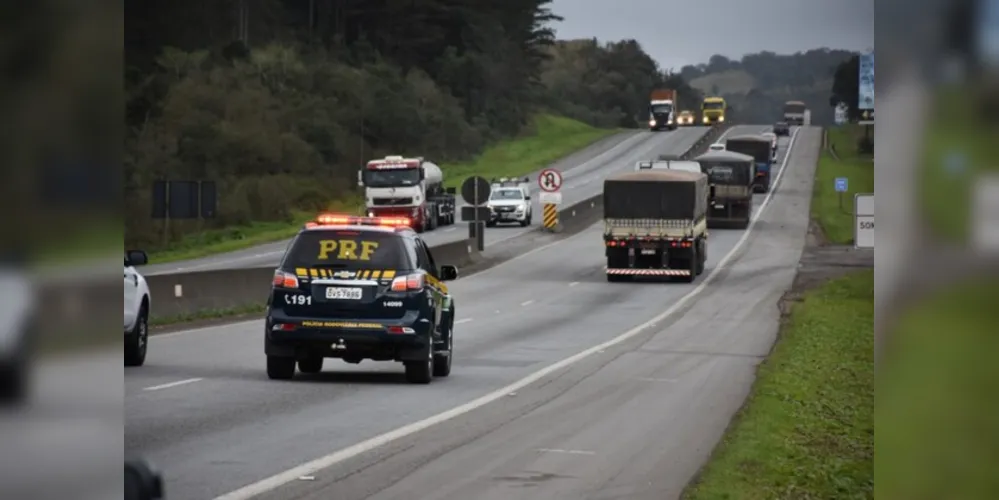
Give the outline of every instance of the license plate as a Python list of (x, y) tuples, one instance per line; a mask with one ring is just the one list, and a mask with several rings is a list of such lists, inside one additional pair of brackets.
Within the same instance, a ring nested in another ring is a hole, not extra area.
[(722, 204), (716, 204), (714, 205), (716, 209), (723, 209), (725, 206)]
[(642, 255), (652, 255), (656, 254), (657, 251), (654, 249), (642, 249), (641, 252)]
[(336, 287), (326, 287), (325, 296), (327, 299), (348, 300), (361, 300), (364, 291), (360, 288)]

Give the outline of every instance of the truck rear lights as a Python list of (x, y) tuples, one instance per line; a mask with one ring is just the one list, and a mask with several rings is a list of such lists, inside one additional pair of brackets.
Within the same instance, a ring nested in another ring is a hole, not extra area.
[(670, 243), (670, 247), (679, 248), (690, 248), (693, 246), (693, 242), (688, 240), (684, 240), (686, 241), (671, 241)]

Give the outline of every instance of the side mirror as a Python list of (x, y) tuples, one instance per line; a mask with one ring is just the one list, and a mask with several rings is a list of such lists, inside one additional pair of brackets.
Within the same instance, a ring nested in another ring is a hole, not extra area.
[(426, 173), (424, 169), (423, 168), (419, 168), (418, 170), (419, 180), (421, 181), (425, 180), (426, 176)]
[(440, 265), (440, 281), (452, 281), (458, 279), (458, 270), (456, 266), (450, 265)]
[(532, 199), (530, 195), (528, 195), (524, 198), (528, 201), (530, 201)]
[(126, 460), (124, 463), (124, 496), (125, 500), (162, 500), (164, 497), (162, 479), (161, 475), (152, 468), (148, 463), (140, 459), (138, 460)]
[(357, 184), (360, 188), (364, 186), (363, 177), (363, 171), (358, 169), (357, 174)]
[(453, 187), (448, 187), (445, 189), (447, 194), (449, 194), (453, 195), (457, 194), (457, 188)]
[(144, 265), (148, 263), (148, 256), (144, 251), (140, 250), (130, 250), (126, 252), (125, 257), (126, 261), (129, 266), (140, 266)]

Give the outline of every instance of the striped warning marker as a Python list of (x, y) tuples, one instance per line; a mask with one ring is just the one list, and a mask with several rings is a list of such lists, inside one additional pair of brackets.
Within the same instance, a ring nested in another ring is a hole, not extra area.
[(606, 273), (610, 275), (638, 275), (661, 276), (690, 276), (690, 270), (654, 269), (636, 269), (632, 268), (624, 269), (607, 268)]
[(558, 223), (558, 214), (557, 205), (552, 203), (545, 203), (543, 206), (543, 226), (547, 229), (554, 229)]

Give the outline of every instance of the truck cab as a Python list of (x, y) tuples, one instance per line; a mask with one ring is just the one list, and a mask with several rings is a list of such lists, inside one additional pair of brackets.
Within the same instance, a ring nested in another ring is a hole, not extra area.
[(442, 171), (437, 165), (421, 157), (407, 158), (400, 156), (385, 156), (387, 157), (369, 161), (364, 169), (358, 171), (358, 185), (365, 187), (365, 201), (367, 216), (372, 217), (406, 217), (412, 221), (412, 226), (418, 233), (444, 225), (453, 224), (455, 220), (454, 190), (444, 188)]
[(771, 140), (759, 135), (744, 135), (727, 138), (726, 143), (726, 151), (740, 153), (754, 158), (756, 165), (754, 180), (754, 191), (764, 193), (769, 192), (771, 185), (771, 169), (773, 161)]
[(721, 97), (706, 97), (702, 103), (702, 125), (711, 125), (725, 122), (726, 101)]
[(805, 116), (807, 111), (807, 107), (803, 101), (787, 101), (784, 106), (783, 118), (785, 122), (791, 125), (805, 125)]
[(675, 89), (654, 89), (650, 95), (649, 116), (649, 121), (648, 123), (650, 131), (655, 131), (664, 129), (671, 130), (675, 130), (678, 126), (676, 105), (677, 107), (677, 97)]

